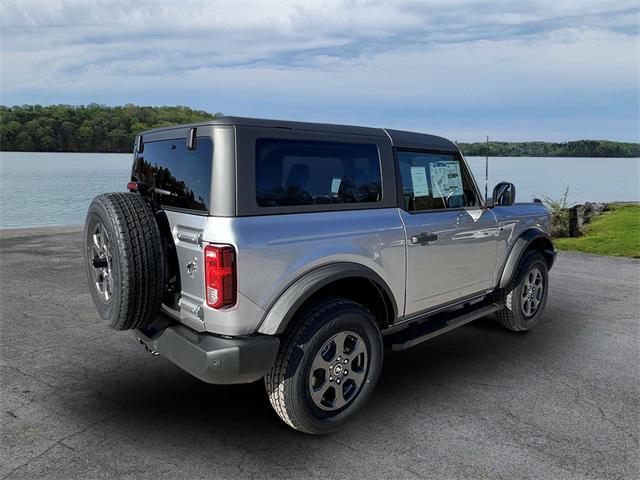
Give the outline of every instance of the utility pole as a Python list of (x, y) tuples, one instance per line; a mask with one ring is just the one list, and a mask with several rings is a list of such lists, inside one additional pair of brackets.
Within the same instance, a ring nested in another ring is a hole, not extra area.
[(486, 149), (485, 170), (485, 202), (488, 198), (488, 178), (489, 162), (488, 158), (489, 148), (489, 138), (487, 134), (486, 141)]

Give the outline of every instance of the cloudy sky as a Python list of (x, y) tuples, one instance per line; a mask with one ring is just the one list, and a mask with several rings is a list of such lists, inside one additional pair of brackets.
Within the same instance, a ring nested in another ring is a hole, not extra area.
[(226, 114), (382, 126), (437, 133), (459, 141), (483, 140), (484, 136), (506, 140), (563, 140), (590, 138), (639, 141), (640, 11), (637, 1), (580, 1), (558, 0), (482, 1), (265, 1), (65, 1), (4, 0), (0, 3), (1, 53), (1, 103), (7, 105), (30, 103), (183, 105)]

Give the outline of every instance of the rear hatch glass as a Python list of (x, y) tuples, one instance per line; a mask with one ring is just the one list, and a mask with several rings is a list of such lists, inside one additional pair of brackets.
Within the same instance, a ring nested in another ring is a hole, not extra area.
[(131, 180), (140, 183), (140, 190), (143, 195), (149, 195), (154, 191), (160, 203), (164, 206), (206, 212), (210, 209), (213, 144), (211, 138), (201, 137), (197, 138), (195, 150), (187, 149), (185, 137), (177, 139), (145, 142), (143, 151), (135, 156)]

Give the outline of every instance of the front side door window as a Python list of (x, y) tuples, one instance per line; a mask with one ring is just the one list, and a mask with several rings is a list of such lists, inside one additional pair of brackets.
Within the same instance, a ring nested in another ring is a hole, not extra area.
[(419, 211), (481, 206), (478, 198), (470, 176), (460, 158), (456, 155), (448, 154), (400, 151), (397, 153), (403, 189), (403, 197), (405, 209), (410, 212)]

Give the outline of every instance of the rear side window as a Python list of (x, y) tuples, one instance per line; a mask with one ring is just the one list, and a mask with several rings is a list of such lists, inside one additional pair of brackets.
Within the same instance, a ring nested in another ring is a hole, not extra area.
[(213, 143), (210, 138), (202, 137), (197, 138), (195, 150), (187, 150), (184, 137), (179, 139), (158, 141), (145, 143), (143, 152), (135, 159), (132, 174), (132, 179), (142, 183), (142, 193), (146, 192), (150, 189), (156, 189), (161, 205), (171, 207), (207, 212), (210, 208), (210, 194), (212, 178), (212, 167)]
[(373, 144), (347, 143), (299, 140), (269, 139), (259, 139), (256, 143), (256, 199), (259, 207), (269, 207), (302, 205), (341, 204), (371, 202), (380, 202), (382, 198), (380, 159), (377, 146)]
[(457, 155), (415, 152), (403, 151), (398, 151), (397, 155), (403, 190), (404, 208), (408, 211), (419, 211), (479, 206), (480, 202), (476, 195), (470, 175)]

